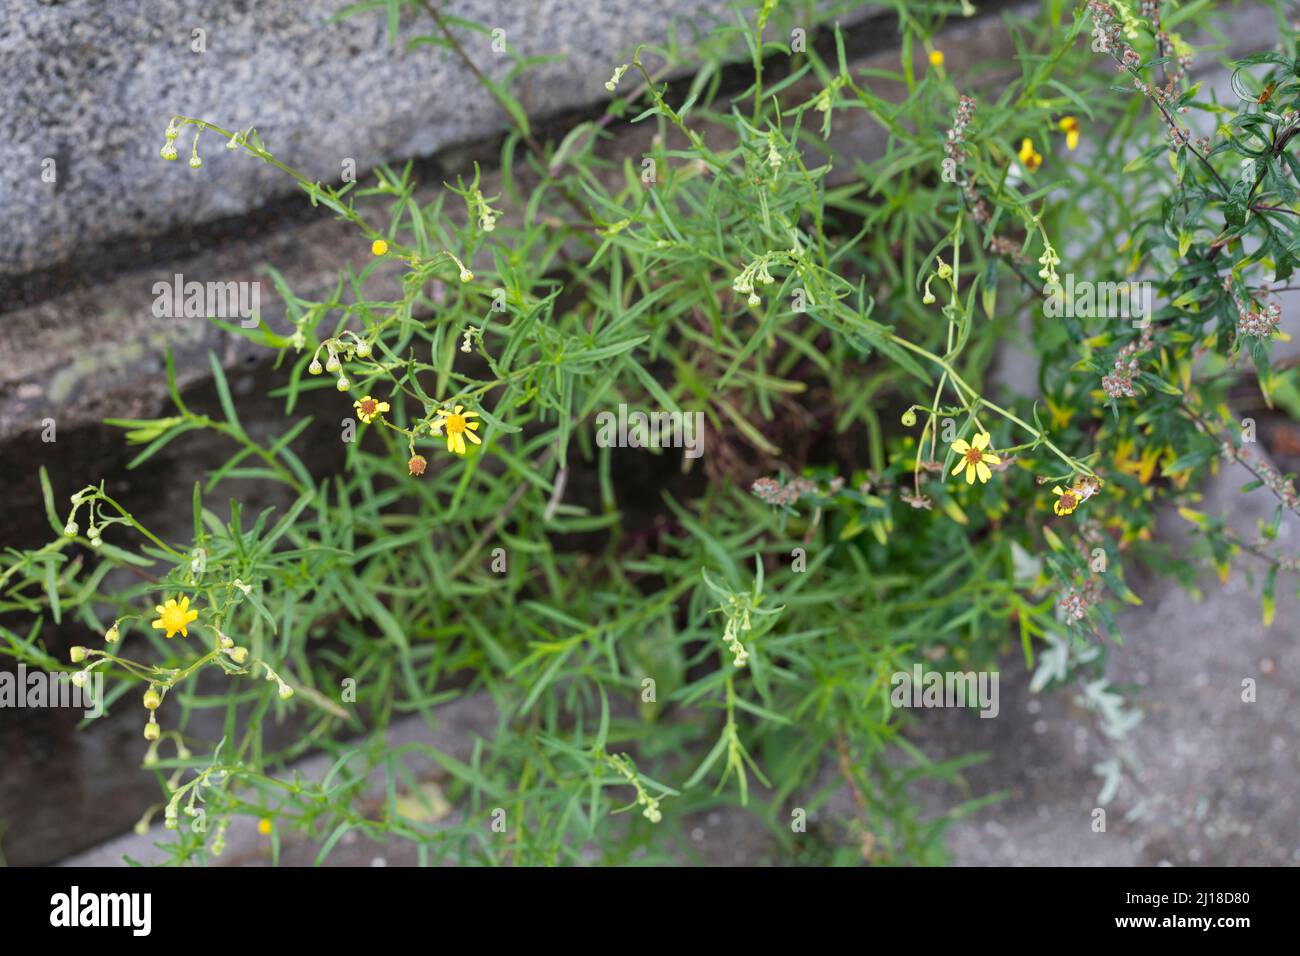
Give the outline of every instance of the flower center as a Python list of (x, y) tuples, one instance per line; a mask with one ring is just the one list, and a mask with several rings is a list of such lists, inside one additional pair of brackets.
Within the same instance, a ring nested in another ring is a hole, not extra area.
[(466, 429), (466, 421), (464, 415), (456, 415), (454, 414), (447, 417), (445, 425), (448, 434), (456, 434), (463, 433)]
[(1066, 509), (1071, 509), (1076, 506), (1078, 499), (1074, 494), (1067, 492), (1061, 496), (1062, 507)]
[(361, 403), (360, 411), (367, 415), (373, 415), (377, 409), (377, 402), (372, 399), (368, 400), (363, 400)]
[(965, 454), (966, 461), (971, 464), (979, 464), (982, 460), (982, 450), (972, 447)]

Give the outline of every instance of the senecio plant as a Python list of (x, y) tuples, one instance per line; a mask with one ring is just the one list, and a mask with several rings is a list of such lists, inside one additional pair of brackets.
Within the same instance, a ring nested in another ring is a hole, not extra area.
[[(412, 841), (424, 862), (607, 863), (691, 859), (693, 814), (731, 804), (765, 822), (788, 860), (941, 863), (946, 815), (922, 817), (912, 785), (960, 771), (907, 744), (909, 712), (891, 703), (891, 676), (920, 662), (935, 670), (1032, 669), (1034, 689), (1075, 685), (1105, 731), (1121, 736), (1142, 710), (1104, 682), (1105, 652), (1122, 641), (1116, 611), (1140, 600), (1127, 582), (1144, 565), (1195, 584), (1201, 563), (1248, 575), (1271, 622), (1275, 588), (1294, 585), (1298, 558), (1278, 548), (1278, 531), (1300, 508), (1294, 484), (1253, 449), (1226, 397), (1244, 379), (1285, 409), (1300, 405), (1294, 371), (1270, 362), (1272, 342), (1288, 335), (1275, 296), (1296, 269), (1300, 62), (1282, 13), (1260, 52), (1230, 64), (1231, 90), (1209, 90), (1195, 77), (1193, 39), (1216, 36), (1209, 5), (1138, 0), (1044, 3), (1032, 19), (1002, 14), (1015, 56), (958, 71), (944, 61), (945, 21), (975, 12), (967, 3), (891, 2), (902, 56), (894, 69), (856, 67), (826, 7), (768, 1), (683, 47), (641, 47), (612, 65), (605, 112), (548, 139), (508, 91), (535, 61), (486, 53), (491, 27), (444, 18), (434, 3), (393, 1), (389, 21), (426, 24), (410, 55), (453, 56), (489, 90), (511, 122), (494, 167), (431, 186), (383, 166), (370, 184), (321, 185), (296, 170), (251, 128), (180, 114), (166, 123), (161, 161), (187, 156), (197, 190), (209, 163), (273, 163), (348, 228), (355, 254), (328, 297), (305, 299), (272, 270), (287, 317), (241, 333), (274, 355), (285, 421), (250, 429), (215, 359), (216, 408), (191, 408), (168, 361), (171, 415), (119, 422), (141, 465), (187, 432), (209, 431), (232, 455), (193, 488), (192, 528), (147, 529), (102, 481), (67, 496), (42, 472), (53, 542), (8, 556), (2, 609), (32, 616), (26, 633), (3, 629), (12, 655), (55, 670), (42, 630), (68, 616), (95, 638), (72, 650), (72, 669), (104, 673), (111, 710), (142, 706), (146, 769), (157, 775), (170, 852), (176, 862), (212, 860), (235, 816), (255, 817), (274, 843), (296, 830), (326, 857), (344, 834)], [(1246, 466), (1278, 506), (1252, 540), (1197, 507), (1204, 478), (1230, 463)], [(414, 714), (430, 723), (471, 693), (492, 698), (499, 722), (454, 752), (423, 744), (389, 748), (385, 728)], [(703, 454), (697, 461), (633, 428), (624, 448), (596, 440), (595, 416), (622, 406), (703, 421)], [(334, 468), (309, 468), (303, 458), (306, 406), (357, 423)], [(1038, 360), (1037, 390), (1020, 395), (992, 377), (996, 346), (1018, 337)], [(1162, 504), (1187, 518), (1194, 548), (1155, 535)], [(880, 130), (884, 151), (863, 157), (834, 135), (842, 127)], [(334, 758), (323, 779), (300, 779), (290, 761), (312, 751)], [(1122, 284), (1150, 293), (1127, 311), (1088, 291)], [(253, 515), (240, 506), (252, 487), (283, 502)], [(846, 788), (852, 820), (816, 812)], [(203, 134), (232, 153), (204, 161)], [(435, 768), (427, 780), (408, 768), (412, 754)]]

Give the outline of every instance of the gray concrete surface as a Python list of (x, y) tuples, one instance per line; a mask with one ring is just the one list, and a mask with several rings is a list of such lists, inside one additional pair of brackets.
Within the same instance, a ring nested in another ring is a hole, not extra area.
[[(506, 115), (459, 61), (445, 51), (407, 43), (433, 32), (431, 18), (404, 14), (395, 46), (389, 46), (384, 11), (367, 11), (338, 22), (332, 18), (348, 5), (340, 0), (144, 0), (108, 3), (84, 0), (47, 4), (8, 0), (0, 5), (0, 56), (10, 94), (0, 117), (0, 202), (8, 225), (0, 236), (0, 275), (18, 275), (67, 258), (88, 246), (243, 213), (291, 190), (279, 170), (254, 163), (207, 162), (200, 186), (186, 165), (188, 138), (180, 162), (159, 161), (163, 130), (173, 113), (202, 117), (229, 129), (256, 126), (277, 157), (324, 182), (339, 182), (345, 160), (352, 159), (359, 174), (383, 161), (420, 156), (500, 130)], [(557, 56), (511, 88), (534, 118), (600, 101), (613, 66), (626, 61), (634, 43), (661, 43), (674, 28), (688, 46), (695, 31), (708, 31), (728, 9), (710, 0), (520, 2), (516, 0), (438, 0), (443, 12), (500, 30), (507, 45), (526, 56)], [(509, 57), (493, 50), (493, 37), (459, 27), (457, 34), (480, 71), (500, 80), (510, 68)], [(200, 141), (200, 154), (214, 160), (224, 145), (209, 135)], [(56, 161), (57, 180), (47, 183), (41, 176), (47, 158)]]

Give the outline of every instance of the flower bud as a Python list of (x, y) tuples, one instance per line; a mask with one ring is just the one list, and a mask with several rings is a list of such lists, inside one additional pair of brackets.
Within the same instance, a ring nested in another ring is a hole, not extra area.
[(323, 372), (323, 368), (319, 360), (313, 359), (308, 368), (310, 374), (314, 375), (318, 375)]
[(70, 537), (75, 537), (79, 530), (79, 526), (75, 521), (69, 520), (65, 527), (64, 532), (65, 536)]
[(87, 652), (87, 649), (83, 646), (73, 646), (70, 650), (70, 659), (72, 663), (79, 663), (85, 660)]
[(372, 349), (370, 343), (363, 341), (358, 344), (356, 350), (356, 355), (360, 358), (365, 358), (370, 356)]
[(389, 249), (388, 243), (382, 239), (375, 239), (372, 244), (372, 254), (376, 256), (382, 256), (386, 255)]
[(341, 375), (336, 383), (337, 390), (341, 392), (346, 392), (350, 388), (350, 384), (346, 377)]
[(202, 161), (200, 157), (196, 155), (192, 155), (188, 164), (191, 169), (196, 170), (202, 166)]
[(143, 697), (143, 704), (146, 709), (153, 711), (157, 709), (161, 703), (161, 697), (154, 688), (150, 687), (145, 693)]
[(424, 474), (427, 466), (427, 461), (423, 456), (415, 455), (408, 462), (408, 474), (411, 476), (420, 476)]
[(230, 658), (237, 664), (241, 665), (246, 662), (248, 655), (248, 649), (241, 646), (236, 646), (228, 651)]
[(152, 718), (146, 725), (144, 732), (145, 739), (149, 741), (157, 741), (160, 736), (160, 727)]
[(88, 674), (85, 670), (73, 673), (70, 678), (72, 683), (79, 688), (84, 688), (87, 682)]
[(104, 635), (104, 639), (106, 643), (113, 644), (117, 643), (120, 639), (120, 635), (117, 623), (115, 622)]
[(912, 408), (908, 408), (903, 414), (901, 418), (901, 423), (906, 427), (911, 427), (915, 425), (917, 420), (917, 416)]
[(169, 142), (160, 149), (160, 157), (165, 160), (172, 161), (178, 159), (178, 151), (174, 144)]
[(294, 695), (294, 691), (292, 687), (282, 682), (280, 682), (278, 689), (278, 695), (281, 700), (287, 701)]

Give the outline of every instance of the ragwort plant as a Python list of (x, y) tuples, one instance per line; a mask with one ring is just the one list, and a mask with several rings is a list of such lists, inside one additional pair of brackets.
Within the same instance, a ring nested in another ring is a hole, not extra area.
[[(1190, 35), (1213, 24), (1205, 4), (1047, 2), (1035, 18), (1003, 17), (1018, 55), (959, 76), (947, 69), (939, 29), (969, 4), (893, 3), (902, 56), (897, 70), (855, 68), (840, 31), (809, 8), (768, 3), (720, 25), (691, 49), (642, 47), (611, 67), (607, 112), (548, 141), (508, 91), (537, 61), (515, 56), (504, 79), (479, 66), (488, 27), (444, 17), (433, 2), (395, 2), (351, 7), (340, 19), (386, 6), (394, 42), (403, 16), (429, 25), (415, 45), (442, 48), (482, 81), (512, 121), (493, 176), (474, 169), (425, 198), (407, 170), (378, 169), (371, 187), (321, 185), (286, 164), (256, 132), (179, 114), (168, 122), (160, 155), (201, 169), (200, 135), (229, 147), (227, 162), (271, 162), (355, 231), (356, 261), (325, 300), (303, 299), (274, 271), (288, 327), (232, 328), (275, 354), (286, 423), (271, 441), (254, 439), (214, 358), (219, 409), (190, 409), (168, 361), (169, 417), (114, 422), (140, 450), (133, 468), (188, 431), (208, 431), (230, 444), (231, 458), (194, 487), (191, 540), (169, 540), (140, 524), (103, 482), (82, 487), (65, 508), (41, 472), (53, 542), (9, 555), (2, 609), (32, 615), (26, 634), (3, 629), (11, 655), (54, 670), (41, 630), (68, 615), (104, 640), (73, 649), (73, 668), (107, 674), (110, 707), (144, 706), (145, 767), (158, 776), (161, 810), (174, 862), (212, 861), (234, 816), (257, 817), (264, 833), (302, 832), (325, 861), (344, 834), (411, 840), (423, 862), (547, 863), (665, 861), (690, 852), (690, 813), (736, 803), (768, 823), (779, 847), (801, 861), (942, 862), (944, 824), (985, 797), (925, 819), (911, 792), (921, 777), (953, 778), (973, 757), (936, 763), (906, 741), (907, 714), (890, 704), (891, 675), (912, 667), (995, 670), (1014, 646), (1038, 688), (1075, 683), (1107, 732), (1121, 738), (1139, 714), (1101, 675), (1133, 566), (1171, 570), (1194, 588), (1196, 562), (1154, 537), (1156, 505), (1173, 502), (1224, 575), (1235, 560), (1261, 569), (1266, 624), (1280, 575), (1298, 568), (1275, 544), (1281, 521), (1298, 507), (1294, 484), (1244, 444), (1225, 395), (1246, 374), (1270, 397), (1297, 387), (1268, 357), (1280, 314), (1270, 299), (1296, 265), (1297, 61), (1293, 37), (1234, 65), (1233, 98), (1221, 104), (1189, 78)], [(704, 417), (704, 457), (596, 442), (593, 417), (621, 405)], [(437, 724), (440, 709), (471, 691), (491, 695), (500, 722), (459, 756), (422, 744), (388, 747), (383, 731), (406, 714)], [(1224, 460), (1249, 467), (1279, 507), (1253, 541), (1196, 508), (1199, 483)], [(360, 425), (338, 474), (312, 474), (299, 456), (303, 397), (320, 389)], [(1150, 280), (1157, 305), (1135, 322), (1093, 308), (1050, 314), (1067, 272), (1096, 281)], [(1016, 395), (990, 376), (998, 342), (1020, 335), (1039, 359), (1038, 395)], [(841, 151), (834, 127), (865, 122), (884, 131), (886, 147), (873, 161)], [(807, 837), (801, 822), (847, 787), (854, 819)], [(235, 491), (251, 483), (280, 487), (287, 506), (247, 515)], [(651, 128), (645, 155), (619, 157), (605, 141), (611, 128)], [(185, 730), (196, 710), (224, 710), (224, 736), (200, 742)], [(322, 780), (300, 780), (288, 764), (311, 751), (334, 758)], [(409, 769), (409, 755), (439, 767), (433, 784)], [(108, 587), (110, 570), (136, 568), (137, 584)], [(740, 59), (752, 70), (739, 84), (723, 66)], [(198, 688), (202, 673), (219, 670), (229, 683)], [(272, 744), (271, 730), (287, 721), (292, 742)]]

